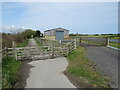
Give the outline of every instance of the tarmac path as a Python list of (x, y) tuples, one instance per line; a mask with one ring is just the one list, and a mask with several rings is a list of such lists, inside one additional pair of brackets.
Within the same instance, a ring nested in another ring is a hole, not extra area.
[[(66, 58), (64, 57), (58, 57), (60, 58), (51, 59), (41, 60), (33, 61), (29, 62), (29, 63), (32, 67), (30, 71), (29, 76), (26, 82), (27, 84), (25, 88), (76, 88), (68, 79), (62, 72), (65, 70), (68, 65), (68, 62)], [(36, 43), (34, 39), (31, 39), (30, 41), (30, 45), (28, 46), (32, 46), (37, 47)]]
[(111, 48), (96, 46), (85, 46), (86, 54), (87, 57), (91, 60), (93, 60), (98, 67), (101, 72), (105, 75), (109, 76), (111, 79), (115, 84), (111, 84), (113, 85), (111, 86), (115, 88), (118, 87), (118, 55), (119, 51), (111, 49)]

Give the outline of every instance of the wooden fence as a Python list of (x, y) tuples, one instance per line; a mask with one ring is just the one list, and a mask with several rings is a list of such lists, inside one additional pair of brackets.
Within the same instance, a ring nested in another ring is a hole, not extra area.
[(84, 42), (85, 43), (89, 44), (90, 45), (94, 45), (107, 46), (109, 42), (108, 37), (80, 37), (80, 43)]
[(21, 55), (22, 57), (23, 51), (25, 49), (21, 48), (7, 48), (5, 47), (2, 51), (2, 58), (7, 57), (8, 56), (13, 57), (17, 60)]
[(44, 50), (44, 53), (50, 54), (52, 59), (53, 58), (60, 56), (66, 56), (71, 52), (76, 49), (76, 40), (73, 41), (71, 41), (65, 44), (64, 42), (64, 44), (60, 43), (56, 45), (55, 43), (50, 45), (51, 46), (40, 46), (40, 48)]
[(89, 45), (94, 45), (105, 46), (109, 45), (109, 38), (107, 37), (74, 37), (75, 40), (76, 38), (76, 44), (79, 45), (84, 45), (82, 44)]
[[(63, 44), (61, 43), (57, 44), (59, 43), (54, 43), (54, 40), (53, 43), (48, 45), (49, 44), (45, 44), (48, 46), (40, 46), (40, 50), (41, 48), (43, 52), (41, 53), (45, 54), (48, 54), (52, 57), (50, 58), (54, 58), (60, 56), (66, 56), (71, 52), (76, 49), (76, 40), (74, 40)], [(15, 42), (13, 42), (12, 45), (14, 47), (10, 48), (5, 47), (2, 51), (1, 49), (2, 57), (3, 58), (8, 56), (13, 57), (17, 60), (20, 60), (24, 53), (22, 52), (27, 49), (32, 49), (36, 47), (24, 47), (16, 48)]]
[(36, 47), (27, 47), (13, 48), (7, 48), (5, 47), (4, 49), (0, 51), (1, 54), (2, 52), (2, 58), (9, 56), (15, 58), (16, 60), (20, 60), (23, 55), (23, 51), (28, 49), (32, 49)]
[(33, 48), (35, 47), (23, 47), (17, 48), (15, 42), (13, 40), (12, 44), (12, 48), (9, 48), (5, 47), (4, 49), (0, 50), (0, 53), (2, 53), (2, 58), (10, 56), (11, 57), (15, 58), (16, 60), (20, 60), (23, 55), (23, 51), (27, 49)]

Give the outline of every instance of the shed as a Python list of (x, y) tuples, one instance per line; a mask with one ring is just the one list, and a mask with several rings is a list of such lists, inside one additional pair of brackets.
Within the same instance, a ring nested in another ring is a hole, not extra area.
[(63, 40), (68, 38), (69, 36), (69, 30), (62, 28), (54, 28), (56, 29), (52, 29), (44, 31), (44, 33), (45, 39), (56, 40)]

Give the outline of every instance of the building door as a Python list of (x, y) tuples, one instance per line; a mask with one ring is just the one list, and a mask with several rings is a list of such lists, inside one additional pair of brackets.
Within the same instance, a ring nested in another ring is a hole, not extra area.
[(63, 40), (64, 38), (64, 31), (56, 31), (56, 40)]

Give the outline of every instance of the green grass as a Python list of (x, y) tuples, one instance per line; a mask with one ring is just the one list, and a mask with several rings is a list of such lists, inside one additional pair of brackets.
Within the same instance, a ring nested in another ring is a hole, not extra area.
[(98, 45), (97, 41), (95, 44), (95, 42), (91, 42), (86, 40), (87, 41), (83, 40), (80, 42), (90, 45), (94, 45), (105, 46), (105, 44), (100, 43), (102, 44), (99, 43)]
[(89, 35), (85, 36), (69, 36), (72, 37), (109, 37), (113, 39), (120, 39), (120, 37), (119, 36), (111, 35), (100, 35), (96, 36), (92, 35)]
[(34, 40), (37, 42), (38, 46), (42, 46), (42, 42), (41, 44), (37, 39)]
[(2, 88), (12, 88), (18, 80), (17, 81), (16, 73), (17, 73), (19, 68), (21, 64), (21, 62), (19, 61), (14, 60), (16, 59), (9, 57), (7, 57), (3, 59), (2, 62)]
[[(13, 87), (16, 83), (18, 80), (17, 76), (18, 70), (20, 67), (21, 63), (22, 62), (18, 61), (12, 57), (6, 57), (2, 59), (2, 88), (13, 88)], [(25, 40), (21, 43), (19, 43), (18, 42), (17, 47), (25, 47), (28, 43), (29, 40)]]
[(21, 43), (19, 43), (18, 42), (17, 47), (24, 47), (28, 45), (29, 40), (25, 40)]
[(109, 79), (105, 77), (104, 77), (98, 72), (94, 69), (91, 61), (85, 57), (85, 51), (83, 47), (77, 47), (77, 49), (69, 54), (67, 58), (68, 58), (69, 64), (69, 66), (68, 66), (66, 71), (70, 73), (75, 76), (80, 77), (82, 77), (84, 81), (94, 86), (95, 87), (105, 87), (107, 88), (108, 86), (107, 81), (108, 83)]
[(111, 37), (111, 39), (120, 39), (120, 37)]
[(119, 48), (120, 50), (120, 43), (114, 42), (110, 42), (109, 45), (110, 46), (117, 48)]

